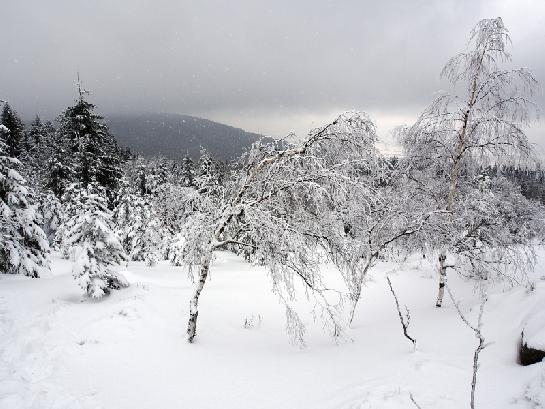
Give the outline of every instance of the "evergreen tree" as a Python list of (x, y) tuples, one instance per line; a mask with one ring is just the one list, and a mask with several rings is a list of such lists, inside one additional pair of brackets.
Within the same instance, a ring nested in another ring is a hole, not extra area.
[[(45, 234), (40, 227), (41, 218), (34, 201), (32, 190), (27, 186), (26, 181), (20, 174), (18, 170), (21, 164), (18, 160), (8, 155), (8, 146), (0, 139), (0, 268), (0, 272), (15, 274), (22, 274), (32, 277), (38, 277), (42, 271), (49, 269), (49, 245)], [(4, 127), (0, 126), (5, 134), (10, 132)]]
[(103, 118), (93, 113), (95, 106), (84, 99), (80, 92), (80, 97), (74, 106), (68, 107), (58, 119), (60, 125), (56, 137), (55, 146), (56, 150), (52, 156), (53, 160), (49, 163), (49, 186), (57, 195), (61, 194), (68, 182), (76, 182), (81, 183), (85, 186), (95, 182), (104, 187), (110, 192), (116, 189), (121, 175), (121, 154), (114, 137), (110, 132), (107, 126), (101, 122)]
[(40, 145), (42, 141), (42, 135), (44, 127), (45, 126), (41, 119), (37, 114), (35, 118), (31, 123), (31, 127), (28, 133), (33, 144), (34, 145)]
[(48, 185), (48, 164), (53, 152), (55, 142), (53, 138), (54, 136), (54, 128), (50, 122), (43, 123), (37, 115), (35, 119), (31, 124), (30, 129), (24, 134), (24, 149), (20, 158), (25, 165), (26, 176), (29, 181), (39, 193), (45, 194), (47, 183)]
[(131, 193), (128, 186), (124, 186), (120, 191), (118, 197), (118, 203), (114, 211), (114, 218), (116, 227), (116, 231), (120, 238), (124, 249), (133, 261), (144, 261), (151, 266), (156, 264), (160, 257), (162, 252), (162, 234), (158, 217), (152, 205), (149, 201), (147, 197)]
[(75, 179), (73, 167), (73, 162), (70, 156), (70, 147), (66, 144), (62, 134), (57, 132), (54, 137), (54, 146), (55, 148), (47, 162), (46, 167), (47, 176), (45, 185), (46, 189), (51, 190), (59, 199), (63, 196), (67, 188)]
[(4, 132), (2, 136), (7, 147), (7, 153), (10, 157), (19, 158), (20, 155), (23, 149), (24, 129), (23, 124), (16, 111), (12, 109), (8, 103), (5, 103), (0, 117), (0, 121), (10, 132)]
[(42, 197), (40, 201), (40, 207), (43, 218), (42, 227), (48, 239), (50, 244), (55, 242), (55, 238), (56, 232), (63, 218), (63, 207), (60, 201), (52, 191), (47, 191)]
[(108, 210), (105, 189), (96, 182), (92, 182), (85, 186), (81, 184), (75, 184), (70, 187), (65, 194), (70, 209), (69, 216), (65, 219), (63, 228), (59, 230), (63, 233), (62, 248), (67, 252), (71, 254), (75, 262), (72, 270), (74, 278), (87, 295), (94, 298), (99, 298), (110, 293), (111, 289), (118, 289), (129, 286), (124, 277), (111, 269), (112, 266), (126, 260), (126, 256), (119, 239), (113, 229), (112, 213)]
[(219, 194), (222, 186), (221, 179), (221, 173), (219, 164), (213, 160), (207, 150), (201, 147), (200, 156), (196, 171), (195, 184), (200, 193), (204, 193)]
[(158, 157), (151, 160), (146, 167), (147, 168), (146, 185), (146, 192), (148, 192), (155, 195), (160, 191), (166, 187), (164, 186), (175, 184), (176, 166), (178, 165), (173, 161), (163, 157)]
[(185, 187), (195, 187), (195, 166), (192, 160), (189, 156), (185, 156), (181, 161), (180, 174), (180, 184)]
[(0, 123), (0, 142), (3, 142), (5, 146), (6, 144), (5, 140), (6, 141), (8, 139), (10, 130), (7, 127)]

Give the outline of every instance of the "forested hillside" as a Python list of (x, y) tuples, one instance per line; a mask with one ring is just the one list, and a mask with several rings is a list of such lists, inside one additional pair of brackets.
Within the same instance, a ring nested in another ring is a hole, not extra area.
[(111, 114), (106, 116), (106, 121), (112, 131), (117, 137), (120, 144), (131, 149), (131, 151), (147, 156), (162, 155), (171, 159), (180, 159), (185, 156), (198, 159), (201, 148), (206, 149), (212, 157), (221, 160), (233, 160), (263, 136), (209, 120), (185, 115), (152, 113), (154, 114)]

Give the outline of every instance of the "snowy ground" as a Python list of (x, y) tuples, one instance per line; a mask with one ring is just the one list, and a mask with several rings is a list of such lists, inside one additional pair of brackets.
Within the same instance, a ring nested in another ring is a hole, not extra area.
[[(38, 279), (0, 275), (0, 408), (84, 408), (88, 409), (181, 408), (269, 408), (273, 409), (324, 408), (415, 408), (409, 398), (410, 392), (422, 408), (468, 408), (473, 352), (477, 341), (459, 319), (449, 300), (443, 309), (434, 308), (436, 280), (430, 267), (413, 262), (400, 267), (392, 278), (402, 304), (408, 304), (412, 317), (411, 332), (419, 341), (416, 353), (402, 334), (394, 303), (382, 274), (393, 265), (379, 265), (365, 292), (347, 341), (337, 344), (321, 331), (321, 324), (306, 317), (308, 326), (307, 348), (301, 350), (288, 342), (283, 311), (271, 291), (264, 269), (248, 265), (233, 255), (220, 253), (212, 269), (212, 280), (208, 282), (201, 300), (197, 344), (189, 345), (184, 339), (188, 302), (192, 286), (184, 272), (165, 263), (151, 269), (136, 263), (129, 265), (127, 276), (133, 286), (102, 301), (83, 300), (79, 289), (70, 276), (70, 262), (54, 258), (53, 277)], [(527, 295), (524, 289), (505, 290), (497, 286), (486, 307), (484, 334), (493, 344), (483, 351), (477, 396), (478, 408), (532, 408), (545, 406), (545, 363), (524, 367), (517, 365), (517, 348), (522, 324), (529, 312), (545, 299), (545, 281), (541, 281), (534, 293)], [(453, 278), (451, 283), (470, 318), (475, 319), (477, 299), (470, 284)], [(251, 329), (244, 328), (244, 320), (253, 316), (257, 324)]]

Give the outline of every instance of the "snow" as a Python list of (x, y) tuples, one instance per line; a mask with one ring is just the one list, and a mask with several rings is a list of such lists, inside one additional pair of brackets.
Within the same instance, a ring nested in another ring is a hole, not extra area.
[[(537, 303), (530, 313), (528, 314), (524, 328), (524, 341), (529, 348), (545, 351), (545, 299), (542, 299), (541, 302)], [(539, 283), (540, 291), (545, 293), (545, 283)]]
[[(290, 344), (285, 333), (285, 313), (270, 290), (271, 284), (263, 268), (248, 265), (240, 258), (228, 253), (218, 253), (201, 299), (196, 344), (188, 344), (184, 338), (192, 285), (185, 270), (162, 262), (152, 269), (136, 261), (118, 268), (131, 283), (131, 288), (117, 291), (101, 301), (85, 299), (70, 274), (72, 263), (54, 255), (51, 276), (39, 279), (0, 275), (0, 409), (29, 408), (81, 409), (210, 408), (310, 409), (331, 408), (409, 408), (411, 394), (421, 407), (442, 409), (468, 407), (474, 348), (477, 341), (460, 320), (450, 301), (441, 310), (434, 307), (437, 282), (432, 266), (414, 259), (400, 266), (384, 263), (377, 266), (366, 288), (347, 339), (336, 343), (322, 331), (320, 320), (314, 322), (302, 297), (299, 302), (307, 329), (306, 348), (302, 349)], [(522, 327), (528, 315), (545, 301), (545, 287), (541, 281), (530, 295), (522, 288), (494, 287), (485, 309), (483, 333), (493, 343), (482, 352), (477, 391), (477, 405), (482, 409), (544, 407), (545, 363), (522, 367), (517, 364), (517, 350)], [(478, 300), (471, 283), (461, 281), (452, 274), (449, 282), (469, 320), (476, 320)], [(403, 336), (392, 296), (383, 274), (395, 268), (390, 276), (401, 304), (409, 307), (412, 319), (408, 332), (418, 340), (417, 352)]]

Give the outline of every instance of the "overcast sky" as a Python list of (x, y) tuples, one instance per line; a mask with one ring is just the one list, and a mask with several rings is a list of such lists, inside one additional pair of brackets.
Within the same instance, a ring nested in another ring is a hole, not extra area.
[[(171, 112), (201, 116), (260, 133), (282, 136), (293, 130), (301, 134), (349, 108), (367, 111), (375, 120), (383, 137), (395, 126), (413, 121), (439, 90), (449, 85), (439, 79), (439, 73), (447, 58), (465, 49), (470, 29), (480, 19), (501, 16), (511, 32), (513, 64), (530, 68), (545, 85), (545, 0), (401, 0), (397, 1), (253, 0), (198, 1), (168, 0), (2, 0), (0, 7), (0, 99), (7, 99), (26, 119), (38, 114), (53, 118), (76, 99), (75, 78), (78, 70), (100, 112)], [(543, 121), (531, 130), (533, 140), (545, 135)], [(541, 92), (536, 98), (543, 108), (545, 100)]]

